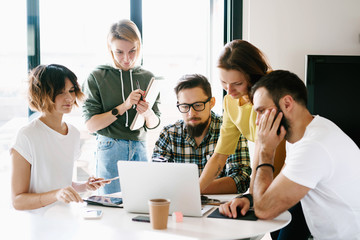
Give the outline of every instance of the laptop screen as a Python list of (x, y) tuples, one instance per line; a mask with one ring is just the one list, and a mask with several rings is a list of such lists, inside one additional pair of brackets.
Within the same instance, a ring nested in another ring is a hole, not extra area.
[(200, 190), (198, 174), (198, 167), (196, 164), (147, 162), (119, 161), (118, 166), (124, 209), (129, 212), (145, 213), (149, 212), (148, 199), (162, 198), (171, 199), (169, 214), (178, 211), (182, 212), (184, 216), (202, 216)]

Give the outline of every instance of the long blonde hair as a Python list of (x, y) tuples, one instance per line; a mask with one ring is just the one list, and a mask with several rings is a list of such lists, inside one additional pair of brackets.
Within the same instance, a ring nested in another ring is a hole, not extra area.
[(141, 35), (139, 30), (135, 23), (130, 20), (126, 19), (123, 19), (116, 23), (112, 24), (112, 25), (108, 34), (107, 39), (107, 43), (108, 49), (111, 55), (116, 66), (119, 67), (116, 61), (115, 61), (113, 53), (111, 47), (111, 42), (116, 39), (121, 40), (125, 40), (130, 42), (135, 43), (137, 51), (136, 52), (136, 61), (138, 60), (140, 55), (141, 55), (141, 45), (142, 47), (141, 40)]

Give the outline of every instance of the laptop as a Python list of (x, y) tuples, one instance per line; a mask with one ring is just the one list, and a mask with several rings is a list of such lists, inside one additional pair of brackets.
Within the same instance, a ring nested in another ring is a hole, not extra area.
[(127, 212), (140, 213), (149, 213), (148, 199), (162, 198), (171, 199), (169, 212), (170, 216), (174, 211), (180, 211), (185, 216), (200, 217), (213, 208), (213, 206), (207, 205), (202, 207), (198, 173), (198, 167), (196, 164), (184, 163), (171, 163), (149, 162), (121, 161), (117, 162), (124, 208)]

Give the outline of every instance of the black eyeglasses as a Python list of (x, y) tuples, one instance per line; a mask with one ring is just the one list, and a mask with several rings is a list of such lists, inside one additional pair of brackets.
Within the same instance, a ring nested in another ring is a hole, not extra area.
[(190, 104), (177, 104), (177, 107), (181, 113), (185, 113), (189, 112), (191, 107), (196, 111), (198, 111), (199, 112), (204, 110), (205, 108), (205, 104), (211, 100), (211, 97), (209, 97), (206, 101), (202, 102), (197, 102)]

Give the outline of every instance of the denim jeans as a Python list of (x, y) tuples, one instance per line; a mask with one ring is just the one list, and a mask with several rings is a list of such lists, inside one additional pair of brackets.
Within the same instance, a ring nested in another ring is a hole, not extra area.
[[(129, 140), (115, 139), (99, 135), (98, 134), (96, 138), (97, 142), (96, 161), (96, 165), (97, 177), (101, 177), (107, 179), (116, 177), (118, 174), (117, 161), (147, 161), (146, 147), (144, 141), (133, 141)], [(110, 183), (99, 189), (99, 195), (108, 194), (121, 191), (120, 180), (115, 180)]]
[(289, 210), (292, 216), (291, 222), (285, 227), (275, 232), (270, 233), (273, 240), (294, 240), (292, 239), (301, 240), (307, 240), (310, 236), (311, 234), (306, 223), (301, 204), (301, 202), (299, 202), (291, 208)]

